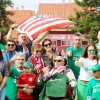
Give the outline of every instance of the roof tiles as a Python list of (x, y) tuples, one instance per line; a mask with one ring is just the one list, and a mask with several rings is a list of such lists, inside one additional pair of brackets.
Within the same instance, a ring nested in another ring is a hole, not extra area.
[[(30, 17), (36, 14), (34, 13), (36, 12), (29, 10), (8, 10), (14, 12), (14, 15), (10, 16), (8, 16), (12, 21), (18, 24), (22, 22), (24, 20), (25, 20)], [(16, 38), (18, 34), (19, 33), (15, 30), (14, 29), (12, 36), (12, 38)]]

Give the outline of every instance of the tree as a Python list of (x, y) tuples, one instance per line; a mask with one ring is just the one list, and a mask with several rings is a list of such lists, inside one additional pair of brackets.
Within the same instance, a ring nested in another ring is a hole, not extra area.
[(6, 7), (8, 6), (12, 7), (13, 5), (12, 1), (10, 0), (0, 0), (0, 26), (1, 38), (0, 42), (3, 43), (4, 43), (4, 39), (5, 41), (4, 37), (7, 33), (11, 24), (13, 23), (9, 18), (10, 15), (13, 15), (13, 12), (9, 11), (6, 11)]
[(89, 33), (84, 35), (84, 36), (89, 39), (92, 39), (94, 42), (97, 38), (96, 37), (98, 32), (100, 29), (100, 0), (74, 0), (76, 4), (82, 7), (82, 11), (77, 11), (75, 8), (76, 15), (75, 17), (71, 16), (70, 15), (69, 19), (76, 22), (75, 27), (72, 28), (73, 31), (77, 31), (80, 32), (84, 31), (85, 33)]

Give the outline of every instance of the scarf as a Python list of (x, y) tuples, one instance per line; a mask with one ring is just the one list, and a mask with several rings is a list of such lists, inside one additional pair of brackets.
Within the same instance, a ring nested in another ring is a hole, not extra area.
[(35, 57), (32, 53), (32, 62), (34, 66), (34, 67), (38, 64), (40, 64), (40, 66), (37, 70), (37, 73), (40, 73), (42, 69), (43, 67), (44, 69), (44, 65), (43, 60), (41, 56), (37, 58), (38, 57)]
[(43, 80), (45, 81), (50, 77), (54, 75), (56, 73), (61, 73), (62, 75), (62, 73), (66, 68), (66, 66), (59, 66), (61, 67), (56, 68), (58, 67), (53, 67), (51, 71), (45, 74), (44, 75)]

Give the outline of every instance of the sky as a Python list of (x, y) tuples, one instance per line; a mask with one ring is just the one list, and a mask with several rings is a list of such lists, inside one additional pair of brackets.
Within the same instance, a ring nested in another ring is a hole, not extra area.
[[(12, 1), (14, 5), (14, 9), (16, 9), (17, 6), (20, 10), (23, 5), (24, 7), (24, 9), (27, 10), (34, 10), (34, 11), (38, 9), (38, 4), (41, 3), (62, 3), (62, 0), (12, 0)], [(66, 4), (67, 2), (68, 4), (69, 0), (65, 0)], [(74, 0), (72, 0), (70, 1), (74, 2)]]

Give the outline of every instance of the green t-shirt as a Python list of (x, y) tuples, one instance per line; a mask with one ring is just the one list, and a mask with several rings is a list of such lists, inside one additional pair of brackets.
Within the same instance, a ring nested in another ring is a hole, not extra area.
[(97, 79), (92, 78), (89, 82), (87, 86), (86, 95), (86, 96), (90, 96), (91, 98), (91, 100), (100, 100), (100, 79), (97, 80)]
[(0, 44), (0, 50), (6, 50), (5, 46), (2, 44)]
[(75, 60), (79, 58), (81, 55), (84, 49), (81, 45), (80, 49), (73, 48), (75, 47), (73, 46), (69, 47), (66, 49), (66, 53), (67, 52), (71, 50), (72, 50), (72, 56), (70, 57), (68, 57), (68, 66), (73, 72), (76, 78), (77, 79), (78, 79), (80, 68), (77, 66), (75, 66)]
[(9, 76), (6, 84), (7, 84), (6, 87), (6, 95), (9, 99), (10, 100), (16, 100), (17, 96), (18, 88), (17, 90), (16, 84), (16, 80), (20, 74), (20, 73), (14, 65), (12, 68), (12, 70)]

